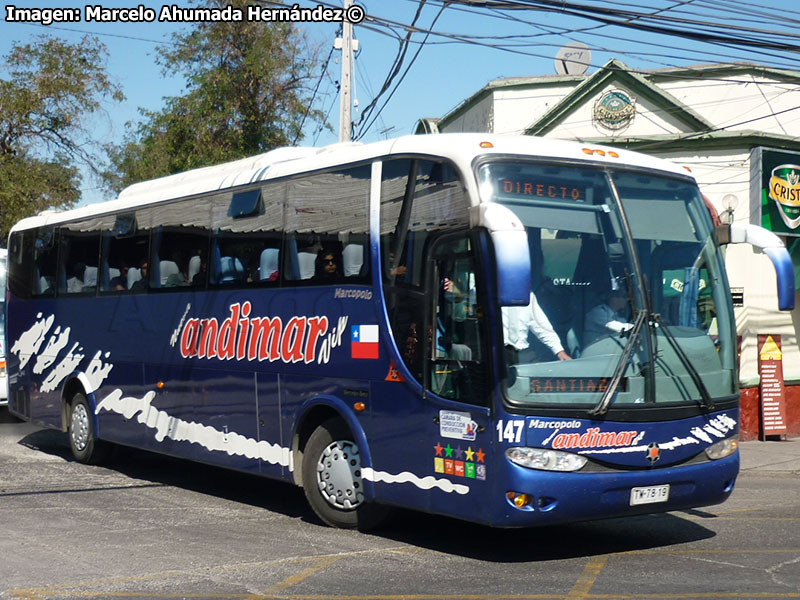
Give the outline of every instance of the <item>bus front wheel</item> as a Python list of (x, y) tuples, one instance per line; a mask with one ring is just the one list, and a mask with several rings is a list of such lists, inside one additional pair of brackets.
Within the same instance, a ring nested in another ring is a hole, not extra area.
[(359, 449), (346, 425), (336, 418), (322, 423), (310, 436), (303, 452), (302, 476), (304, 492), (312, 508), (319, 518), (329, 525), (340, 528), (357, 528), (363, 530), (375, 528), (388, 517), (389, 508), (365, 501), (361, 472), (361, 459)]
[(71, 400), (69, 413), (68, 432), (70, 447), (73, 457), (79, 462), (86, 464), (97, 464), (103, 461), (108, 455), (108, 446), (102, 442), (96, 439), (93, 423), (92, 412), (87, 398), (81, 393), (76, 393)]

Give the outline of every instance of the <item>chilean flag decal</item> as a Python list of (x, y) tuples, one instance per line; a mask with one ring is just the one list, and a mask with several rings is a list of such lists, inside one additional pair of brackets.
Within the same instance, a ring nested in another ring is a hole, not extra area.
[(379, 359), (379, 325), (356, 325), (351, 327), (351, 357), (355, 359)]

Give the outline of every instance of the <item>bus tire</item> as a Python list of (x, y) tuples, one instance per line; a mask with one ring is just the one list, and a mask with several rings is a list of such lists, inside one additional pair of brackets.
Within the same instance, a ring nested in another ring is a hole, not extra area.
[(388, 517), (389, 508), (368, 502), (364, 499), (359, 450), (348, 427), (340, 419), (330, 419), (315, 429), (309, 438), (303, 453), (302, 475), (304, 492), (308, 501), (316, 515), (327, 524), (334, 527), (364, 530), (376, 528)]
[(104, 461), (109, 455), (109, 446), (96, 439), (93, 423), (92, 412), (89, 402), (83, 393), (78, 392), (73, 397), (70, 403), (67, 429), (71, 452), (76, 461), (85, 464), (98, 464)]

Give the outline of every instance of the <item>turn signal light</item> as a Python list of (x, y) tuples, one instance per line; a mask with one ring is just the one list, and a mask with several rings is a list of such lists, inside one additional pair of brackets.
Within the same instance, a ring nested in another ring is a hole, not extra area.
[(507, 491), (507, 497), (512, 504), (518, 508), (522, 509), (523, 508), (530, 505), (534, 499), (530, 495), (523, 493), (512, 491)]
[(494, 147), (492, 143), (488, 141), (484, 141), (479, 143), (480, 148), (489, 149), (487, 148), (492, 148)]

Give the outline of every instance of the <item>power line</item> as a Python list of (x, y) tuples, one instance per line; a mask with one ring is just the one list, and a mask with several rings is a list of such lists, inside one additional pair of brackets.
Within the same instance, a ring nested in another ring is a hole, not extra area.
[[(428, 33), (418, 47), (416, 52), (390, 94), (384, 102), (374, 118), (362, 129), (362, 134), (367, 132), (391, 99), (410, 70), (420, 53), (430, 34)], [(431, 28), (433, 27), (446, 8), (447, 4), (443, 2), (441, 9), (434, 18), (431, 24)]]
[(94, 31), (83, 30), (79, 29), (53, 25), (41, 25), (36, 23), (21, 22), (13, 24), (35, 27), (48, 30), (55, 30), (94, 36), (101, 37), (108, 37), (138, 41), (161, 45), (177, 45), (173, 43), (163, 40), (156, 40), (134, 36)]
[(655, 142), (638, 146), (637, 150), (651, 149), (652, 148), (674, 143), (677, 141), (684, 141), (721, 131), (748, 124), (768, 118), (773, 118), (783, 114), (795, 111), (800, 110), (800, 106), (785, 109), (768, 115), (764, 115), (736, 123), (720, 127), (712, 128), (697, 132), (689, 133), (672, 140)]
[(300, 124), (291, 145), (296, 145), (298, 138), (302, 133), (302, 129), (316, 97), (317, 93), (326, 73), (335, 48), (332, 45), (328, 56), (323, 67), (319, 78), (307, 106)]

